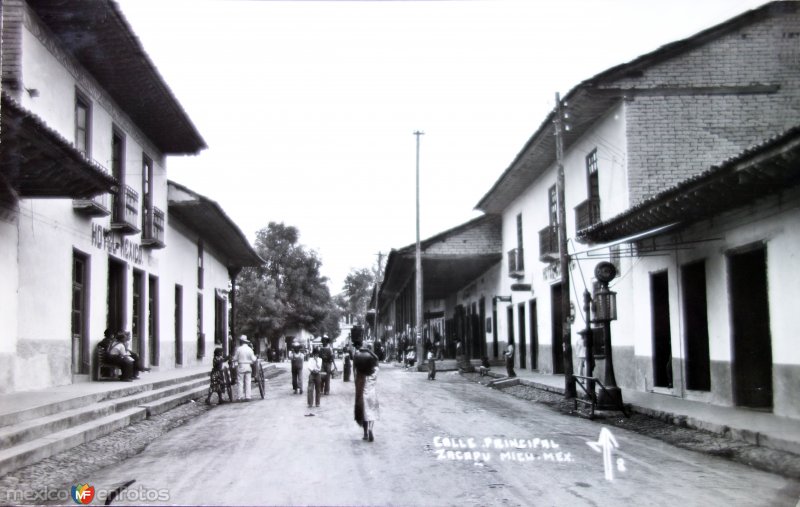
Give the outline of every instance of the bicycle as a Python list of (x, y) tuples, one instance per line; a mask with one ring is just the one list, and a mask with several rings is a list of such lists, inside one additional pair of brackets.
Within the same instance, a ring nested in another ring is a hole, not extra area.
[(260, 360), (257, 360), (253, 365), (253, 372), (252, 379), (257, 385), (260, 393), (261, 399), (265, 399), (266, 389), (266, 381), (263, 366)]

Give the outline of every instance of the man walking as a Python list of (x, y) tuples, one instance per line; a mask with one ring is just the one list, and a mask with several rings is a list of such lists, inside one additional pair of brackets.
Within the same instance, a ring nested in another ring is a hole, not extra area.
[(300, 351), (300, 347), (299, 343), (293, 343), (292, 349), (289, 353), (289, 357), (291, 365), (292, 383), (294, 394), (297, 394), (299, 388), (299, 394), (303, 394), (302, 382), (303, 382), (302, 378), (303, 364), (305, 359), (304, 354)]
[(320, 351), (319, 356), (322, 362), (322, 382), (323, 394), (328, 395), (330, 394), (330, 390), (331, 380), (334, 368), (334, 355), (332, 347), (330, 345), (330, 339), (327, 335), (323, 335), (322, 342), (322, 347)]
[(237, 364), (238, 381), (237, 394), (238, 401), (250, 401), (251, 397), (252, 364), (257, 360), (248, 339), (244, 334), (239, 337), (240, 345), (236, 350), (234, 355), (234, 359)]

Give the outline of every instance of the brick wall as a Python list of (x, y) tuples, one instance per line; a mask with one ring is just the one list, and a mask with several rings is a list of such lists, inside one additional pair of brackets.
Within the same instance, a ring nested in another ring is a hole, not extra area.
[(423, 251), (427, 254), (449, 255), (462, 254), (485, 254), (500, 253), (502, 249), (502, 237), (500, 223), (500, 217), (488, 217), (471, 226), (446, 236), (428, 247)]
[(693, 50), (646, 69), (641, 77), (616, 80), (611, 86), (625, 88), (745, 87), (755, 85), (779, 85), (776, 93), (677, 94), (633, 95), (626, 101), (626, 117), (628, 145), (628, 164), (631, 206), (687, 178), (740, 153), (747, 148), (800, 123), (800, 13), (794, 12), (766, 19), (736, 30)]

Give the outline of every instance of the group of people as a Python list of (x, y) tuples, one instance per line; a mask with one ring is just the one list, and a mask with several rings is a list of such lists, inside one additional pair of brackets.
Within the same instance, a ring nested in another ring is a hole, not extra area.
[(104, 353), (103, 363), (115, 366), (120, 369), (121, 373), (119, 380), (127, 382), (131, 382), (139, 378), (139, 373), (145, 371), (150, 371), (150, 368), (143, 366), (140, 356), (131, 350), (131, 336), (129, 332), (123, 331), (113, 332), (109, 329), (104, 330), (104, 337), (98, 344), (98, 349)]
[[(363, 440), (374, 441), (374, 423), (379, 417), (379, 405), (377, 393), (377, 379), (379, 356), (359, 338), (353, 338), (352, 348), (346, 347), (343, 353), (343, 382), (350, 382), (351, 370), (355, 377), (355, 392), (354, 419), (363, 431)], [(294, 343), (288, 355), (291, 367), (293, 394), (303, 394), (303, 386), (302, 377), (304, 365), (308, 364), (307, 403), (309, 408), (320, 406), (321, 396), (330, 394), (332, 377), (337, 370), (334, 352), (328, 337), (324, 335), (321, 348), (314, 348), (307, 358), (298, 344)]]
[(249, 402), (252, 398), (252, 367), (258, 360), (253, 349), (252, 344), (245, 335), (240, 335), (239, 340), (239, 345), (232, 356), (224, 356), (221, 344), (215, 347), (211, 370), (209, 391), (206, 400), (206, 404), (210, 404), (212, 395), (217, 394), (219, 404), (224, 403), (223, 394), (225, 386), (224, 370), (232, 362), (236, 365), (237, 379), (237, 399), (242, 402)]
[[(363, 429), (363, 440), (370, 442), (374, 441), (374, 424), (379, 418), (379, 404), (377, 392), (377, 379), (379, 356), (359, 338), (353, 340), (353, 348), (347, 348), (344, 352), (344, 363), (343, 382), (350, 382), (351, 366), (355, 379), (354, 421)], [(313, 350), (307, 358), (297, 342), (293, 344), (288, 354), (288, 358), (290, 362), (293, 394), (303, 394), (303, 385), (302, 378), (304, 365), (308, 365), (308, 378), (306, 387), (308, 408), (319, 407), (322, 395), (329, 395), (331, 391), (331, 380), (336, 369), (335, 355), (329, 339), (325, 336), (322, 341), (322, 346)], [(238, 382), (238, 399), (244, 401), (251, 400), (251, 365), (257, 360), (247, 336), (242, 335), (239, 339), (240, 344), (232, 357), (223, 356), (222, 346), (215, 349), (210, 376), (210, 385), (206, 403), (210, 404), (212, 395), (217, 393), (218, 403), (223, 403), (224, 381), (224, 368), (232, 359), (237, 364)]]

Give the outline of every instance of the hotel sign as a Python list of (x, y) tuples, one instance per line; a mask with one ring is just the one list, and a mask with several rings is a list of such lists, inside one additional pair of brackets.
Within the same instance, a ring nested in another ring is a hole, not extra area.
[(106, 228), (99, 224), (92, 223), (92, 244), (99, 249), (105, 250), (110, 254), (124, 259), (135, 264), (143, 264), (143, 249), (141, 245), (132, 241), (126, 237), (118, 233)]

